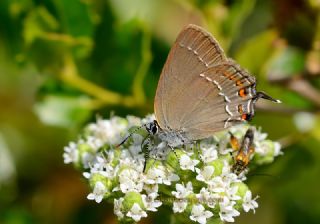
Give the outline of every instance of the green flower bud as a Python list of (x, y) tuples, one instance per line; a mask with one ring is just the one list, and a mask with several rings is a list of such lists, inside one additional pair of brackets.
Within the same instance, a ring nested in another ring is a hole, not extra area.
[(221, 158), (219, 158), (207, 164), (213, 166), (214, 168), (214, 174), (212, 175), (216, 176), (221, 175), (223, 167), (224, 167), (224, 163), (225, 159), (224, 160), (221, 156)]
[(79, 153), (80, 155), (84, 153), (94, 153), (94, 151), (88, 144), (82, 143), (84, 144), (80, 144), (78, 145)]
[(136, 203), (143, 209), (145, 209), (144, 204), (142, 199), (141, 194), (140, 194), (136, 192), (129, 192), (124, 196), (124, 200), (122, 204), (124, 213), (125, 212), (129, 212), (127, 211), (131, 210), (131, 209), (135, 202)]
[(274, 142), (270, 140), (265, 140), (261, 142), (259, 148), (260, 146), (265, 153), (263, 155), (258, 153), (255, 153), (253, 160), (254, 162), (255, 163), (259, 165), (265, 164), (269, 164), (269, 163), (273, 162), (274, 158), (275, 146)]
[[(93, 189), (98, 181), (102, 182), (108, 191), (108, 192), (111, 192), (113, 188), (112, 180), (108, 179), (104, 176), (98, 173), (94, 174), (90, 177), (89, 182), (90, 187)], [(108, 193), (108, 194), (109, 195), (111, 193)]]
[(242, 209), (242, 205), (243, 201), (242, 199), (245, 195), (246, 193), (249, 189), (247, 185), (245, 183), (241, 182), (237, 182), (237, 183), (232, 184), (233, 187), (236, 186), (238, 187), (238, 190), (236, 194), (241, 197), (241, 199), (236, 201), (235, 209), (236, 208), (238, 210)]

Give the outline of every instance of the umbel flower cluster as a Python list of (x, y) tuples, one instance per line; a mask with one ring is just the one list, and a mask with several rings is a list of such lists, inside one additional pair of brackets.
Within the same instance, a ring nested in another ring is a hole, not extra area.
[[(242, 211), (248, 212), (255, 209), (259, 206), (245, 182), (248, 169), (238, 175), (232, 172), (235, 151), (230, 147), (230, 132), (234, 135), (240, 142), (250, 125), (240, 125), (219, 133), (214, 136), (174, 150), (170, 149), (163, 150), (163, 142), (149, 144), (150, 157), (146, 162), (146, 167), (144, 171), (146, 153), (143, 149), (142, 144), (148, 133), (142, 128), (136, 128), (155, 119), (150, 115), (143, 119), (131, 116), (126, 118), (114, 117), (110, 119), (97, 119), (96, 123), (89, 124), (84, 130), (81, 138), (65, 147), (63, 156), (65, 163), (73, 163), (75, 167), (83, 172), (83, 176), (87, 179), (92, 190), (87, 196), (88, 200), (93, 200), (99, 203), (104, 199), (114, 204), (114, 214), (123, 222), (137, 222), (148, 216), (148, 212), (157, 212), (160, 206), (166, 206), (172, 209), (175, 219), (180, 221), (188, 219), (198, 223), (206, 223), (209, 219), (221, 222), (234, 222), (234, 218)], [(259, 129), (255, 129), (253, 143), (255, 150), (250, 166), (271, 163), (275, 157), (281, 154), (280, 144), (267, 139), (267, 134), (262, 133)], [(122, 146), (116, 147), (129, 133), (135, 133)]]

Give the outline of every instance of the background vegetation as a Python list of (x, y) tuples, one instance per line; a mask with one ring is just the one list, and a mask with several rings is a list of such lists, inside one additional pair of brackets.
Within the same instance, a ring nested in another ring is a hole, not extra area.
[[(236, 223), (276, 223), (320, 223), (320, 151), (319, 147), (320, 137), (320, 2), (316, 0), (244, 0), (240, 1), (224, 0), (158, 0), (152, 1), (140, 0), (1, 0), (0, 5), (0, 203), (0, 223), (116, 223), (112, 206), (86, 200), (89, 189), (81, 178), (81, 174), (62, 162), (63, 145), (77, 138), (80, 129), (88, 122), (94, 120), (97, 114), (107, 118), (112, 114), (123, 116), (130, 114), (142, 116), (153, 112), (153, 99), (158, 79), (170, 47), (181, 28), (190, 22), (204, 26), (217, 38), (229, 56), (233, 58), (258, 78), (258, 88), (283, 101), (281, 106), (262, 101), (258, 106), (259, 110), (253, 122), (269, 134), (271, 139), (280, 140), (284, 147), (284, 155), (278, 158), (272, 165), (260, 168), (249, 178), (249, 185), (255, 194), (260, 194), (259, 208), (255, 214), (243, 214)], [(162, 210), (143, 222), (148, 223), (167, 223)]]

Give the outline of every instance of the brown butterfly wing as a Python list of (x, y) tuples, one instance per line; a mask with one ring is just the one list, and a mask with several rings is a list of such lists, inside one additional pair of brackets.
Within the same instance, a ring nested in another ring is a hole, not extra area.
[[(203, 86), (203, 80), (198, 76), (212, 66), (227, 61), (225, 56), (217, 41), (207, 32), (201, 28), (195, 25), (189, 25), (181, 31), (170, 52), (161, 74), (156, 93), (154, 107), (156, 118), (161, 128), (167, 129), (180, 130), (183, 128), (181, 120), (181, 117), (187, 117), (188, 111), (192, 106), (192, 104), (202, 97), (204, 92), (199, 91)], [(206, 88), (206, 93), (214, 97), (217, 93), (214, 88)]]

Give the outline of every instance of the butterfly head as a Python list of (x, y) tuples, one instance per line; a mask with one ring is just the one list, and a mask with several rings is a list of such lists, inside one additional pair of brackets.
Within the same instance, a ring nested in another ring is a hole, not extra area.
[(158, 123), (155, 119), (154, 121), (147, 124), (146, 123), (146, 128), (147, 132), (151, 135), (156, 135), (158, 132), (160, 128)]

